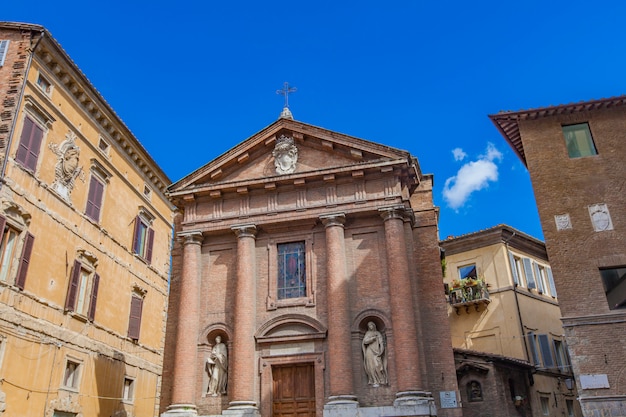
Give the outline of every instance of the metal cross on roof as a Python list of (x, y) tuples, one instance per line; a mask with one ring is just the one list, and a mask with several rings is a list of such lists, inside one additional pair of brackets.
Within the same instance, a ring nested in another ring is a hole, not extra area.
[(283, 88), (284, 89), (277, 90), (276, 93), (285, 97), (285, 106), (283, 106), (287, 108), (289, 107), (288, 102), (288, 97), (289, 93), (293, 93), (297, 91), (298, 90), (294, 87), (289, 87), (289, 86), (288, 82), (285, 82)]

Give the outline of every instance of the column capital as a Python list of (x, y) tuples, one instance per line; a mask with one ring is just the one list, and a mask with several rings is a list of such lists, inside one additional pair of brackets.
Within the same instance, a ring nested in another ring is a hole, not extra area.
[(245, 225), (240, 225), (232, 226), (231, 229), (236, 235), (238, 238), (249, 237), (255, 238), (257, 231), (256, 225), (252, 224), (247, 224)]
[(204, 239), (204, 238), (201, 231), (184, 231), (186, 232), (181, 232), (177, 234), (177, 237), (183, 241), (183, 245), (192, 244), (196, 244), (201, 245)]
[(403, 205), (398, 205), (394, 206), (386, 207), (378, 209), (379, 212), (384, 221), (395, 219), (399, 219), (403, 221), (411, 221), (411, 214), (407, 208)]
[(331, 226), (339, 226), (343, 227), (345, 223), (346, 219), (345, 213), (332, 213), (334, 214), (323, 215), (319, 217), (325, 227), (327, 228)]

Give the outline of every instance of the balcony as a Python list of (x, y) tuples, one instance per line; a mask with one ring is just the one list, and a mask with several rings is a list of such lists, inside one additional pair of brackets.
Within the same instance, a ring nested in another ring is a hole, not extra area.
[(490, 303), (489, 294), (484, 280), (478, 279), (467, 278), (460, 280), (454, 280), (448, 291), (448, 301), (451, 306), (455, 308), (457, 315), (460, 315), (459, 310), (464, 307), (467, 314), (470, 312), (470, 307), (474, 306), (475, 310), (478, 312), (481, 305), (487, 306)]

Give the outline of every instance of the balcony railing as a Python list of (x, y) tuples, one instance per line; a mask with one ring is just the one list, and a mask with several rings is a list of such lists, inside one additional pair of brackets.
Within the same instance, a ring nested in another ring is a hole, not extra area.
[(486, 286), (482, 280), (474, 280), (470, 282), (461, 282), (460, 285), (456, 285), (449, 289), (448, 299), (451, 306), (455, 308), (457, 314), (459, 314), (459, 309), (464, 306), (467, 314), (471, 305), (474, 306), (475, 310), (478, 311), (481, 305), (486, 305), (490, 303), (489, 293)]

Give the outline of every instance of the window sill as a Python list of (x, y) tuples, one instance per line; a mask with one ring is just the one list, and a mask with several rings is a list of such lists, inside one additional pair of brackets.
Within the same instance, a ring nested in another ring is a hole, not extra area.
[(80, 313), (77, 313), (73, 311), (67, 311), (67, 314), (81, 322), (86, 323), (90, 321), (88, 317)]
[(66, 386), (61, 386), (60, 385), (59, 390), (66, 391), (71, 392), (69, 393), (74, 393), (78, 394), (79, 392), (79, 388), (70, 387)]
[(134, 257), (142, 262), (148, 266), (152, 265), (151, 264), (149, 261), (140, 255), (134, 252), (132, 252)]
[(311, 307), (316, 306), (312, 299), (312, 297), (300, 297), (298, 298), (278, 300), (273, 303), (274, 309), (279, 308), (289, 307), (302, 306), (307, 307)]

